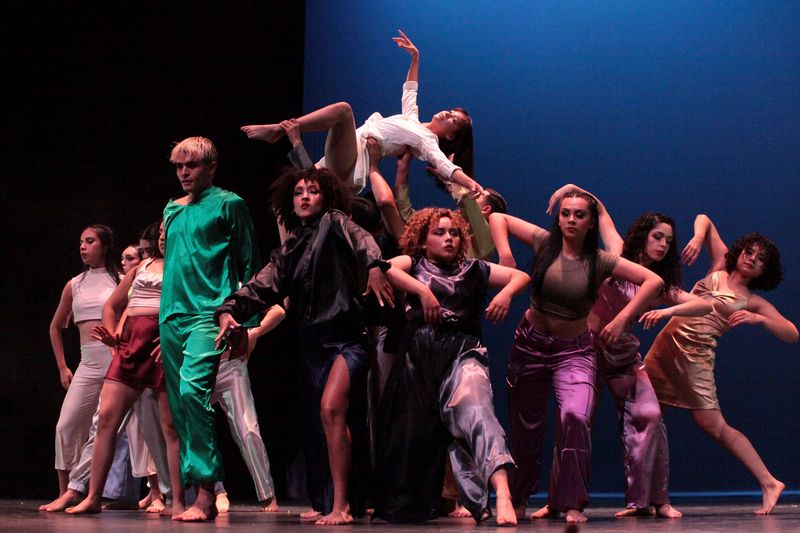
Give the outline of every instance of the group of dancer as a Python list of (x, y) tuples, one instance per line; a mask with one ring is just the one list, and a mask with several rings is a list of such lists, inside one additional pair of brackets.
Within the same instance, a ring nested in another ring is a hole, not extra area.
[[(556, 215), (550, 231), (509, 214), (502, 196), (472, 179), (472, 121), (460, 107), (435, 114), (430, 122), (420, 122), (417, 103), (419, 51), (402, 32), (393, 41), (412, 56), (402, 96), (402, 113), (385, 118), (376, 112), (357, 130), (350, 105), (341, 102), (277, 124), (242, 126), (247, 137), (274, 143), (285, 135), (293, 146), (290, 158), (295, 166), (273, 181), (269, 204), (281, 227), (282, 242), (261, 269), (251, 220), (243, 199), (214, 185), (218, 154), (211, 140), (194, 136), (174, 145), (170, 156), (185, 196), (166, 204), (158, 249), (120, 280), (110, 228), (90, 225), (81, 235), (81, 256), (88, 269), (67, 284), (49, 331), (66, 394), (55, 441), (61, 496), (43, 508), (73, 513), (98, 512), (117, 440), (141, 391), (155, 390), (161, 431), (143, 432), (156, 467), (148, 503), (168, 494), (174, 521), (213, 520), (223, 475), (212, 402), (220, 400), (251, 471), (264, 511), (278, 509), (250, 390), (246, 362), (256, 340), (287, 316), (302, 364), (304, 448), (310, 511), (302, 516), (324, 525), (345, 524), (364, 514), (396, 523), (436, 518), (446, 477), (454, 481), (466, 514), (478, 522), (490, 517), (489, 491), (497, 496), (494, 512), (498, 525), (513, 525), (525, 515), (529, 497), (538, 490), (548, 398), (553, 387), (559, 412), (547, 505), (531, 518), (565, 515), (567, 522), (583, 522), (588, 501), (592, 426), (602, 385), (607, 383), (617, 405), (624, 456), (627, 508), (617, 516), (682, 516), (669, 502), (667, 436), (661, 413), (669, 405), (688, 409), (699, 426), (743, 462), (758, 480), (764, 498), (757, 514), (771, 513), (784, 487), (765, 467), (750, 441), (722, 418), (714, 384), (714, 357), (718, 337), (732, 327), (755, 323), (785, 342), (797, 342), (798, 329), (755, 291), (776, 288), (782, 276), (779, 251), (768, 238), (750, 233), (727, 248), (708, 216), (698, 214), (692, 239), (679, 255), (674, 220), (658, 212), (641, 215), (622, 239), (600, 198), (570, 183), (553, 193), (547, 211)], [(508, 364), (510, 446), (495, 413), (481, 322), (505, 320), (512, 298), (530, 287), (530, 305), (520, 320)], [(406, 175), (410, 157), (423, 159), (460, 208), (429, 207), (414, 212), (408, 203)], [(74, 377), (66, 365), (60, 333), (71, 311), (81, 334), (81, 363)], [(692, 265), (705, 245), (711, 258), (711, 270), (689, 293), (682, 290), (680, 260)], [(633, 325), (640, 321), (647, 329), (669, 318), (643, 363)], [(327, 130), (324, 158), (314, 165), (302, 145), (301, 133)], [(515, 268), (508, 235), (532, 247), (535, 259), (530, 275)], [(385, 156), (399, 156), (397, 182), (390, 188), (377, 167)], [(141, 425), (154, 427), (145, 410), (135, 409)], [(485, 260), (493, 245), (499, 262)], [(189, 486), (196, 495), (193, 504), (186, 499)]]

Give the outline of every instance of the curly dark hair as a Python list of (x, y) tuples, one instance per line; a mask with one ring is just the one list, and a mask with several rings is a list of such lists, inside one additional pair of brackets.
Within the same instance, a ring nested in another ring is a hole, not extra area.
[(673, 239), (664, 257), (659, 261), (649, 263), (649, 269), (660, 276), (664, 280), (663, 294), (682, 288), (682, 272), (679, 259), (677, 233), (674, 220), (665, 214), (656, 212), (648, 212), (640, 216), (629, 228), (625, 237), (621, 257), (640, 264), (642, 256), (645, 252), (649, 233), (660, 223), (665, 223), (673, 229)]
[(353, 194), (344, 182), (327, 169), (313, 167), (303, 170), (291, 168), (284, 172), (272, 185), (269, 191), (271, 204), (274, 212), (279, 221), (289, 230), (302, 225), (300, 218), (294, 213), (294, 188), (299, 181), (314, 182), (319, 185), (322, 196), (323, 204), (320, 215), (332, 209), (336, 209), (349, 215)]
[[(588, 268), (588, 280), (587, 293), (594, 302), (597, 286), (596, 273), (597, 253), (599, 242), (598, 208), (596, 199), (590, 194), (574, 190), (565, 193), (559, 200), (559, 211), (561, 202), (566, 198), (581, 198), (587, 202), (591, 218), (594, 224), (585, 237), (581, 251), (582, 257)], [(546, 271), (561, 253), (563, 242), (563, 235), (559, 223), (559, 216), (556, 215), (553, 226), (547, 238), (536, 253), (532, 273), (533, 284), (532, 293), (535, 297), (540, 293)]]
[(749, 281), (748, 288), (752, 290), (773, 290), (781, 283), (783, 275), (783, 268), (781, 264), (780, 253), (777, 247), (770, 239), (756, 232), (752, 232), (745, 235), (736, 240), (725, 255), (726, 261), (726, 270), (729, 274), (735, 269), (737, 261), (742, 252), (757, 245), (766, 255), (763, 274)]
[(465, 260), (471, 241), (467, 224), (458, 212), (444, 208), (430, 207), (416, 212), (409, 218), (399, 244), (405, 254), (414, 257), (425, 255), (424, 246), (429, 232), (432, 225), (438, 223), (440, 218), (450, 218), (459, 232), (461, 239), (461, 246), (458, 252), (457, 261), (459, 263)]

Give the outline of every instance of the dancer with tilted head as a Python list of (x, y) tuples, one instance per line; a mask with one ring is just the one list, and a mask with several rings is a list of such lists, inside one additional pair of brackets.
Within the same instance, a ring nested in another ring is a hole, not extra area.
[(663, 408), (671, 406), (689, 409), (697, 425), (744, 464), (757, 480), (762, 492), (762, 506), (754, 512), (763, 515), (773, 512), (785, 485), (772, 475), (747, 437), (727, 423), (721, 411), (714, 378), (714, 366), (718, 338), (731, 328), (747, 324), (759, 325), (784, 342), (798, 342), (798, 328), (765, 299), (752, 291), (775, 289), (783, 278), (779, 251), (772, 241), (756, 233), (747, 234), (736, 241), (730, 249), (724, 243), (711, 220), (701, 213), (694, 222), (695, 235), (682, 252), (683, 259), (689, 264), (695, 261), (704, 244), (712, 259), (708, 275), (694, 285), (692, 293), (713, 301), (714, 312), (701, 317), (671, 319), (657, 336), (643, 363)]
[[(403, 89), (401, 114), (384, 118), (378, 112), (371, 115), (362, 127), (356, 129), (351, 105), (345, 102), (332, 104), (297, 118), (301, 133), (328, 130), (324, 157), (316, 166), (326, 168), (359, 191), (365, 187), (369, 171), (369, 158), (366, 141), (369, 136), (379, 140), (383, 156), (398, 156), (408, 148), (418, 157), (434, 167), (437, 173), (477, 195), (481, 189), (480, 185), (471, 178), (473, 161), (472, 121), (466, 111), (460, 108), (441, 111), (433, 116), (429, 122), (420, 122), (417, 100), (419, 61), (419, 51), (405, 34), (401, 32), (393, 39), (397, 46), (411, 54), (411, 62)], [(249, 138), (276, 143), (286, 132), (286, 121), (282, 123), (242, 126), (242, 130)]]

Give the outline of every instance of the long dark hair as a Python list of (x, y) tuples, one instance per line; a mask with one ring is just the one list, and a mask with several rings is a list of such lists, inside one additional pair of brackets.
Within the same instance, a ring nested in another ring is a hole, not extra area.
[[(582, 261), (587, 265), (588, 276), (587, 295), (589, 295), (592, 301), (596, 298), (596, 288), (597, 284), (596, 275), (597, 252), (599, 243), (598, 212), (597, 201), (593, 196), (587, 193), (576, 191), (569, 191), (563, 195), (559, 201), (559, 212), (561, 202), (566, 198), (574, 197), (586, 200), (592, 220), (594, 223), (587, 233), (581, 248)], [(563, 243), (563, 235), (559, 223), (560, 215), (557, 215), (548, 237), (536, 252), (532, 275), (533, 281), (532, 291), (534, 296), (540, 293), (546, 271), (557, 258), (561, 252)]]
[(161, 221), (159, 220), (148, 225), (141, 233), (139, 239), (147, 241), (148, 245), (145, 251), (149, 257), (158, 258), (163, 257), (158, 246), (158, 242), (160, 235), (160, 229)]
[(294, 213), (294, 205), (293, 201), (295, 185), (302, 179), (308, 182), (314, 182), (318, 184), (322, 195), (323, 205), (319, 215), (323, 214), (332, 209), (336, 209), (349, 215), (353, 194), (344, 182), (326, 168), (311, 167), (305, 170), (290, 169), (283, 173), (272, 185), (269, 192), (273, 210), (279, 220), (287, 230), (291, 230), (302, 225), (300, 218)]
[[(108, 226), (101, 224), (93, 224), (86, 227), (84, 230), (90, 229), (94, 231), (104, 248), (104, 267), (117, 285), (120, 281), (121, 269), (118, 259), (118, 255), (115, 248), (115, 243), (113, 230)], [(88, 264), (85, 269), (88, 271)]]
[(470, 177), (474, 177), (474, 150), (472, 120), (467, 111), (459, 107), (457, 107), (452, 110), (462, 113), (465, 117), (460, 128), (456, 131), (452, 140), (439, 137), (439, 146), (443, 153), (449, 157), (452, 153), (454, 156), (453, 163), (461, 167), (463, 172)]
[(669, 225), (673, 231), (673, 239), (663, 259), (651, 262), (647, 267), (652, 271), (660, 276), (664, 282), (663, 293), (667, 294), (671, 291), (682, 288), (682, 272), (679, 260), (677, 234), (674, 220), (665, 214), (656, 212), (649, 212), (642, 215), (630, 226), (624, 239), (621, 257), (640, 264), (646, 248), (648, 236), (651, 230), (661, 223)]

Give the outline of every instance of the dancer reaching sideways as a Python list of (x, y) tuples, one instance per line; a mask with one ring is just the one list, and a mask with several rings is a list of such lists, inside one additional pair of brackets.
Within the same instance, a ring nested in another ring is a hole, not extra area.
[(658, 275), (642, 266), (608, 252), (599, 250), (598, 207), (594, 196), (578, 191), (569, 191), (560, 196), (556, 219), (551, 232), (513, 216), (496, 213), (490, 214), (490, 230), (500, 258), (510, 258), (509, 233), (532, 247), (535, 253), (531, 306), (525, 313), (516, 331), (508, 368), (509, 404), (512, 450), (519, 469), (512, 473), (511, 491), (518, 518), (524, 514), (529, 496), (536, 491), (539, 479), (548, 397), (551, 387), (555, 387), (563, 439), (557, 445), (563, 452), (560, 458), (560, 468), (548, 496), (549, 510), (566, 513), (566, 522), (585, 522), (587, 517), (582, 512), (588, 501), (588, 485), (591, 450), (591, 420), (595, 399), (596, 353), (587, 317), (603, 280), (610, 276), (641, 286), (635, 296), (599, 334), (602, 341), (610, 344), (616, 342), (632, 318), (643, 311), (662, 290), (663, 282)]
[(762, 492), (762, 506), (754, 512), (763, 515), (772, 512), (785, 486), (771, 474), (748, 438), (727, 423), (721, 411), (714, 379), (714, 368), (717, 339), (729, 329), (746, 324), (760, 325), (783, 342), (798, 342), (798, 328), (763, 297), (753, 294), (753, 290), (770, 290), (776, 288), (782, 279), (782, 269), (779, 250), (769, 239), (756, 233), (747, 234), (736, 241), (730, 249), (725, 244), (710, 219), (701, 213), (694, 222), (695, 235), (682, 252), (684, 261), (692, 265), (704, 243), (711, 257), (711, 266), (707, 276), (695, 284), (692, 293), (711, 300), (714, 304), (714, 311), (706, 316), (687, 318), (672, 318), (658, 335), (644, 360), (646, 369), (662, 407), (673, 406), (690, 410), (694, 420), (699, 427), (741, 461), (757, 480)]
[[(376, 478), (378, 482), (375, 516), (393, 522), (422, 521), (437, 517), (447, 456), (445, 450), (448, 445), (455, 478), (464, 503), (477, 523), (490, 516), (488, 497), (490, 484), (497, 496), (497, 525), (516, 525), (516, 520), (508, 484), (508, 469), (515, 465), (506, 444), (505, 434), (495, 416), (488, 370), (488, 354), (481, 341), (481, 322), (484, 311), (488, 319), (498, 322), (506, 317), (512, 297), (526, 289), (530, 279), (527, 274), (512, 268), (465, 257), (469, 244), (468, 226), (457, 212), (441, 208), (428, 208), (415, 213), (408, 222), (400, 244), (408, 255), (393, 258), (387, 275), (396, 287), (409, 293), (409, 323), (396, 365), (391, 374), (378, 410), (376, 446)], [(501, 289), (484, 309), (487, 292), (492, 288)]]
[[(411, 61), (403, 91), (401, 114), (384, 118), (378, 113), (373, 113), (361, 127), (356, 129), (352, 110), (350, 104), (343, 102), (332, 104), (297, 118), (301, 132), (328, 131), (324, 157), (316, 166), (326, 168), (359, 191), (365, 187), (369, 172), (369, 156), (367, 152), (367, 137), (374, 137), (380, 142), (383, 156), (399, 156), (409, 147), (416, 157), (427, 162), (435, 169), (437, 174), (452, 180), (476, 195), (481, 191), (481, 186), (470, 177), (473, 171), (473, 150), (472, 121), (466, 111), (460, 108), (440, 111), (433, 116), (429, 122), (420, 122), (417, 101), (419, 58), (419, 51), (407, 36), (400, 31), (399, 36), (392, 38), (396, 44), (410, 54)], [(277, 124), (247, 125), (240, 128), (250, 138), (274, 143), (285, 134), (285, 128)], [(447, 157), (453, 154), (453, 162)]]
[(320, 526), (352, 523), (352, 516), (362, 514), (368, 493), (369, 454), (366, 427), (366, 380), (370, 359), (362, 313), (363, 299), (359, 279), (367, 279), (368, 290), (374, 292), (380, 303), (392, 297), (391, 288), (382, 271), (390, 266), (381, 260), (379, 249), (373, 238), (347, 217), (352, 193), (339, 178), (326, 169), (289, 170), (272, 187), (272, 204), (280, 221), (291, 233), (281, 248), (273, 252), (270, 263), (219, 307), (215, 314), (219, 327), (218, 342), (238, 331), (239, 322), (282, 302), (288, 295), (297, 330), (298, 346), (305, 368), (305, 450), (309, 496)]

